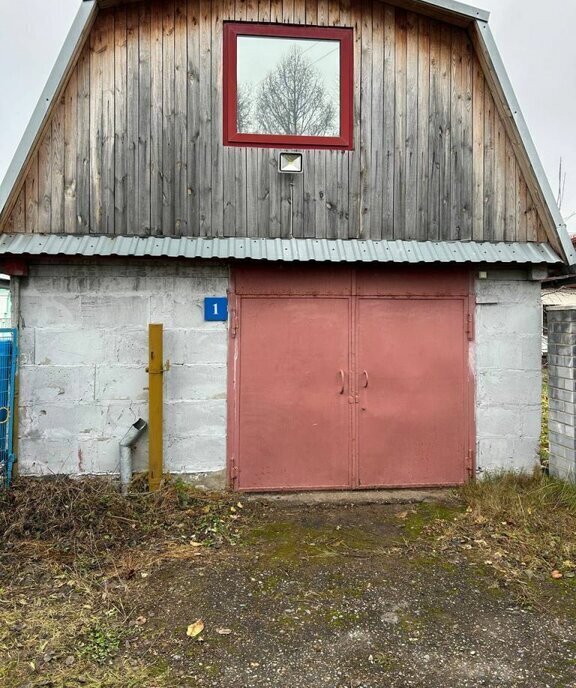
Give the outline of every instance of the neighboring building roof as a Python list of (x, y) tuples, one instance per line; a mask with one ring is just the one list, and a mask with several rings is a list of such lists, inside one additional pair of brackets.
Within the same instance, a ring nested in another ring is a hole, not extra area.
[(543, 289), (542, 294), (542, 302), (544, 307), (564, 306), (569, 307), (576, 307), (576, 289), (571, 289), (560, 288), (556, 289)]
[[(529, 189), (547, 228), (547, 235), (553, 247), (569, 265), (576, 265), (576, 252), (570, 240), (551, 188), (536, 151), (487, 21), (489, 16), (487, 12), (452, 0), (389, 0), (392, 2), (417, 11), (433, 11), (460, 22), (464, 19), (470, 26), (473, 41), (496, 99), (505, 117), (506, 127), (510, 129), (512, 141), (521, 167), (528, 181)], [(0, 217), (11, 207), (26, 169), (28, 162), (61, 91), (89, 32), (99, 7), (117, 3), (116, 0), (84, 0), (81, 6), (12, 162), (0, 186)]]
[(0, 255), (101, 256), (242, 259), (277, 261), (291, 261), (407, 263), (458, 263), (553, 264), (563, 262), (548, 244), (523, 243), (451, 242), (327, 240), (321, 239), (208, 238), (142, 237), (20, 234), (16, 235), (0, 235)]

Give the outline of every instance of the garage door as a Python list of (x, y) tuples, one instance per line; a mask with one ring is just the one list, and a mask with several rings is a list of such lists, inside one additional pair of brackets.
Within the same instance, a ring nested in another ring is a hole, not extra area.
[(266, 269), (238, 270), (235, 277), (235, 292), (231, 300), (234, 322), (231, 332), (231, 364), (230, 463), (234, 484), (240, 491), (334, 489), (451, 485), (465, 482), (470, 465), (470, 384), (468, 368), (469, 322), (468, 275), (461, 273), (334, 269)]

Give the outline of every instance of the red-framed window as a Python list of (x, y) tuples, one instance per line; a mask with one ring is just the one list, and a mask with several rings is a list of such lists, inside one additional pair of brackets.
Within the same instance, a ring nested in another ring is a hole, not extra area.
[(224, 145), (236, 146), (296, 148), (353, 149), (353, 34), (350, 28), (319, 27), (235, 22), (225, 22), (224, 27), (223, 97), (224, 111)]

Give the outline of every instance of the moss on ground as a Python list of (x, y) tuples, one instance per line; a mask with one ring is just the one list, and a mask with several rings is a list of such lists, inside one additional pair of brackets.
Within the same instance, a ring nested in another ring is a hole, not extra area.
[(435, 503), (422, 503), (415, 506), (408, 514), (405, 521), (404, 528), (405, 533), (408, 539), (417, 539), (424, 536), (426, 528), (430, 523), (438, 521), (453, 521), (462, 511), (462, 507), (456, 504), (450, 505)]
[(244, 545), (250, 547), (259, 546), (264, 548), (261, 552), (260, 561), (262, 566), (273, 564), (301, 564), (314, 559), (318, 560), (335, 558), (356, 552), (376, 552), (383, 547), (382, 537), (360, 528), (345, 526), (307, 525), (300, 523), (277, 521), (272, 521), (263, 525), (256, 526), (244, 534), (243, 541)]

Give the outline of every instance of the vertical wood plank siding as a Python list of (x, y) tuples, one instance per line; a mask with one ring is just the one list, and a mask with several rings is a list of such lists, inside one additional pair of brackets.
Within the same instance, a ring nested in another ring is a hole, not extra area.
[[(151, 0), (101, 11), (29, 166), (25, 180), (4, 231), (154, 235), (299, 237), (443, 240), (545, 240), (545, 233), (488, 84), (466, 30), (373, 0)], [(225, 20), (293, 23), (323, 26), (346, 26), (354, 28), (354, 151), (304, 150), (304, 175), (292, 177), (277, 174), (277, 149), (222, 147), (222, 25)]]

